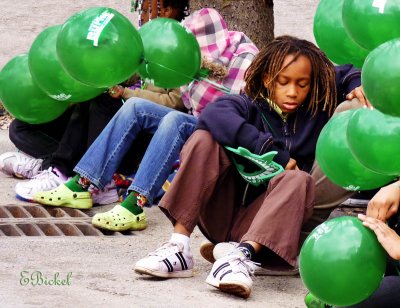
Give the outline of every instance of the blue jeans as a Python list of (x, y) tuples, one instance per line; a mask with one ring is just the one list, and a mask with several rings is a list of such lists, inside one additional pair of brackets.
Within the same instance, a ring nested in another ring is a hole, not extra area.
[(120, 109), (93, 143), (74, 169), (74, 171), (87, 178), (97, 187), (103, 189), (110, 180), (134, 140), (141, 131), (153, 134), (153, 136), (136, 174), (134, 182), (127, 190), (133, 190), (145, 196), (150, 204), (170, 174), (174, 162), (179, 158), (179, 154), (184, 144), (194, 130), (197, 120), (194, 116), (139, 98), (130, 98)]

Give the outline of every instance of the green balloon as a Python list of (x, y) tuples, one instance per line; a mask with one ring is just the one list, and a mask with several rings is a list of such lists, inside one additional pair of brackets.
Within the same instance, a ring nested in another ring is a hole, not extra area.
[(368, 56), (362, 69), (361, 80), (367, 98), (368, 98), (375, 108), (386, 114), (400, 117), (400, 38), (398, 38), (387, 42), (374, 49)]
[(59, 62), (56, 50), (56, 45), (57, 37), (62, 25), (58, 25), (47, 28), (40, 33), (33, 43), (28, 54), (29, 66), (32, 77), (38, 86), (48, 95), (55, 100), (68, 102), (82, 102), (95, 97), (102, 93), (105, 89), (88, 86), (76, 80), (66, 73)]
[(400, 152), (400, 144), (399, 140), (400, 134), (400, 118), (388, 116), (376, 110), (361, 108), (355, 112), (349, 121), (347, 129), (347, 138), (350, 149), (355, 158), (363, 165), (369, 169), (378, 173), (397, 176), (400, 175), (400, 160), (396, 159)]
[(66, 72), (79, 81), (88, 85), (101, 88), (108, 87), (118, 84), (126, 80), (134, 74), (140, 64), (143, 53), (143, 47), (139, 33), (127, 18), (115, 10), (103, 7), (95, 7), (83, 11), (74, 15), (67, 20), (62, 27), (58, 35), (56, 46), (58, 56), (62, 65)]
[(354, 217), (343, 216), (329, 220), (315, 228), (306, 239), (300, 251), (299, 266), (301, 278), (304, 284), (312, 294), (325, 303), (336, 306), (346, 306), (358, 303), (369, 297), (379, 286), (386, 268), (386, 254), (373, 232), (364, 226), (361, 221)]
[(68, 107), (68, 105), (55, 100), (46, 95), (33, 81), (29, 69), (27, 53), (15, 57), (5, 65), (0, 74), (0, 99), (3, 103), (5, 108), (16, 118), (22, 121), (32, 124), (41, 124), (55, 119), (63, 113)]
[(363, 48), (353, 41), (347, 33), (344, 27), (342, 19), (342, 9), (344, 0), (321, 0), (318, 5), (314, 18), (314, 33), (315, 39), (319, 47), (324, 51), (331, 61), (337, 64), (346, 64), (350, 63), (359, 68), (361, 68), (366, 57), (369, 51)]
[(368, 190), (381, 187), (394, 179), (395, 177), (376, 173), (363, 166), (360, 162), (356, 160), (352, 154), (347, 141), (347, 127), (350, 119), (357, 110), (350, 110), (336, 114), (324, 127), (318, 139), (316, 149), (316, 158), (322, 171), (332, 182), (348, 190), (356, 191), (361, 190)]
[(400, 37), (400, 2), (396, 0), (344, 0), (342, 14), (344, 26), (347, 32), (353, 40), (361, 46), (369, 50), (371, 50), (383, 43), (394, 38)]
[(157, 18), (147, 23), (140, 28), (139, 32), (142, 38), (144, 48), (145, 68), (140, 69), (143, 78), (148, 77), (142, 73), (146, 71), (151, 80), (156, 86), (164, 88), (176, 88), (192, 81), (199, 72), (201, 63), (201, 53), (199, 45), (194, 35), (181, 24), (173, 19), (163, 18)]

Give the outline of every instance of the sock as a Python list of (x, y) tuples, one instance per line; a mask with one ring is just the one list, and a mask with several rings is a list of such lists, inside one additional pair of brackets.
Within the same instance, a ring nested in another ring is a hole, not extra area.
[(179, 233), (172, 233), (170, 240), (170, 242), (177, 242), (182, 244), (184, 249), (184, 253), (187, 254), (191, 254), (190, 251), (190, 237), (187, 236)]
[(252, 245), (248, 243), (242, 242), (244, 243), (240, 243), (238, 247), (233, 250), (230, 254), (231, 255), (236, 255), (245, 257), (247, 259), (251, 260), (254, 258), (256, 254), (254, 249)]
[(137, 215), (143, 212), (142, 205), (143, 204), (144, 206), (145, 201), (144, 202), (143, 198), (145, 199), (145, 197), (134, 191), (133, 190), (121, 204), (121, 206), (125, 208), (135, 215)]
[(65, 183), (65, 184), (71, 191), (76, 192), (80, 192), (87, 191), (89, 187), (90, 183), (90, 182), (87, 178), (83, 177), (82, 177), (78, 174), (72, 178), (72, 179)]

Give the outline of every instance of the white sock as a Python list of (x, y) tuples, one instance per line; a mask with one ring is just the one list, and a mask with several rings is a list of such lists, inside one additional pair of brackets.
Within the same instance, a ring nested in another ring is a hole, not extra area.
[(177, 242), (182, 244), (184, 249), (184, 252), (187, 254), (191, 254), (190, 251), (190, 237), (187, 236), (179, 233), (172, 233), (170, 240), (172, 242)]

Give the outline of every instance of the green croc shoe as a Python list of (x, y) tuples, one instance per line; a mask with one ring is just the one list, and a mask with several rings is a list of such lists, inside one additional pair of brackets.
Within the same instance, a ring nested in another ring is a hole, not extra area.
[(43, 192), (37, 192), (34, 197), (34, 201), (44, 205), (53, 206), (73, 208), (78, 209), (88, 209), (92, 208), (93, 204), (90, 192), (75, 192), (71, 191), (68, 187), (62, 184), (54, 189), (49, 191)]
[(92, 219), (92, 224), (97, 227), (103, 229), (114, 231), (137, 231), (145, 229), (147, 226), (147, 221), (146, 217), (145, 212), (135, 215), (131, 212), (125, 208), (118, 204), (111, 210), (103, 213), (99, 213), (95, 215)]

